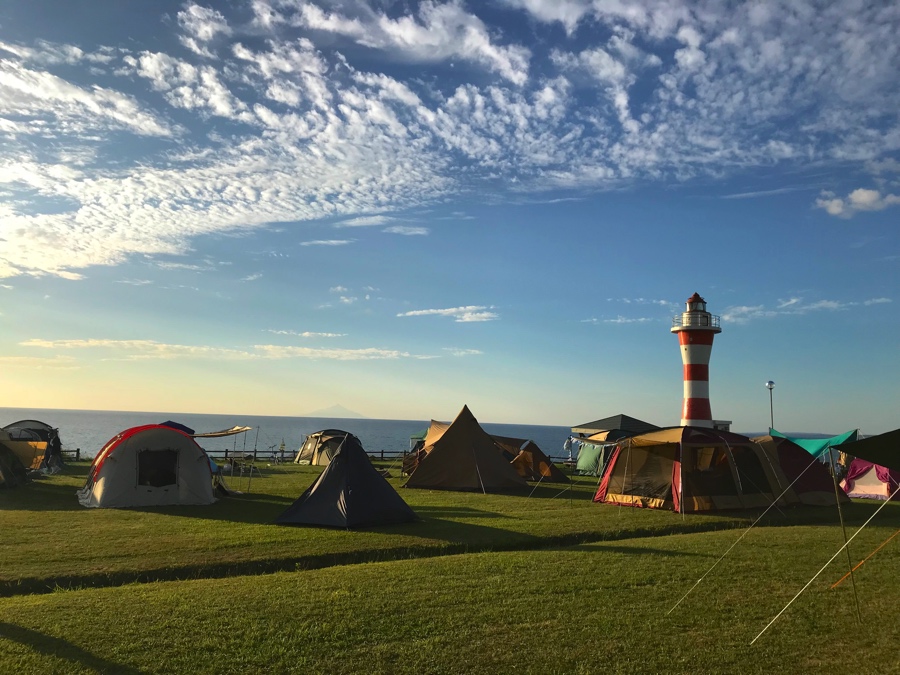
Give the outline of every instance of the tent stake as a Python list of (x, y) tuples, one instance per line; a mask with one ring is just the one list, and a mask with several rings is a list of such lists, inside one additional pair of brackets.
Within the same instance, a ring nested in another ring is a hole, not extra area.
[(831, 586), (831, 590), (835, 588), (843, 582), (854, 571), (858, 569), (888, 543), (900, 533), (900, 530), (898, 530), (883, 542), (864, 559), (852, 568), (851, 572), (849, 572)]

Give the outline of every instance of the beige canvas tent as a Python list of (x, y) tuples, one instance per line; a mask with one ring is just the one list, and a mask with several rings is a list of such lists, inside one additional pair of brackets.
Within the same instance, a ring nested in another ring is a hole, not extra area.
[(525, 487), (526, 481), (502, 454), (494, 440), (479, 424), (465, 405), (451, 424), (433, 421), (426, 436), (425, 445), (404, 487), (470, 491), (493, 492)]
[(212, 472), (208, 456), (190, 435), (166, 425), (146, 425), (125, 430), (110, 440), (96, 456), (89, 470), (85, 485), (77, 492), (78, 501), (85, 507), (137, 507), (194, 504), (210, 504), (214, 502)]
[[(664, 429), (620, 440), (604, 472), (594, 502), (689, 512), (767, 507), (777, 500), (782, 505), (804, 503), (817, 504), (834, 503), (833, 488), (830, 498), (822, 483), (814, 484), (805, 499), (798, 495), (798, 483), (792, 486), (778, 453), (779, 444), (770, 442), (769, 447), (741, 435), (712, 429), (686, 426)], [(806, 465), (815, 473), (823, 467)], [(800, 457), (794, 448), (792, 453), (794, 462)], [(811, 463), (817, 461), (809, 455), (804, 461)], [(790, 468), (793, 477), (800, 475)]]

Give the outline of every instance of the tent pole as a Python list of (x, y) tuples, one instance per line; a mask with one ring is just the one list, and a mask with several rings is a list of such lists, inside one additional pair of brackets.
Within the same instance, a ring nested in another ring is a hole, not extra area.
[(849, 539), (809, 581), (765, 627), (749, 644), (752, 645), (761, 637), (788, 608), (837, 557), (849, 544), (893, 498), (900, 490), (900, 484), (898, 487), (891, 495), (866, 521)]
[(478, 466), (477, 459), (477, 455), (473, 444), (471, 447), (475, 464), (476, 472), (484, 495), (486, 492), (480, 473), (480, 470)]
[(846, 529), (839, 497), (839, 488), (837, 478), (836, 464), (834, 458), (834, 452), (832, 447), (829, 443), (829, 458), (831, 465), (831, 469), (842, 534), (845, 544), (849, 574), (853, 591), (858, 623), (862, 623), (859, 601), (853, 573), (852, 560), (850, 554), (847, 537)]

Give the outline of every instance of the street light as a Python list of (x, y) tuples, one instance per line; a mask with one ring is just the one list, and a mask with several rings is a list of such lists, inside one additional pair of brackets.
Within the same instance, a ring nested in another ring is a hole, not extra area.
[(770, 399), (770, 431), (774, 428), (773, 405), (773, 397), (772, 392), (775, 385), (774, 381), (769, 380), (764, 384), (769, 391)]

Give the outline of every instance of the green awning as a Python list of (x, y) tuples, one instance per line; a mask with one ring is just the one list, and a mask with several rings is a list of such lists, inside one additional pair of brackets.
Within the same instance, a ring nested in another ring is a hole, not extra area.
[(813, 456), (817, 458), (827, 452), (829, 448), (845, 443), (857, 440), (858, 434), (858, 429), (852, 430), (840, 435), (826, 438), (815, 438), (788, 436), (770, 428), (770, 436), (785, 438), (800, 446)]

